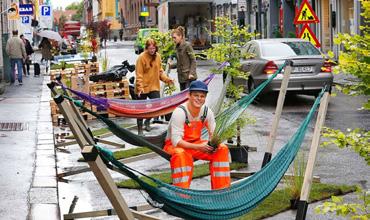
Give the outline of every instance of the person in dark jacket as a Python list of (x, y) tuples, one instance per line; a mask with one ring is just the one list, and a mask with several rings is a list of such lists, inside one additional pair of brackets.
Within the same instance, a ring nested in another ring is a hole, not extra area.
[(23, 66), (23, 71), (25, 76), (30, 74), (29, 70), (30, 70), (31, 59), (31, 55), (35, 52), (34, 51), (28, 39), (25, 38), (23, 34), (19, 36), (22, 40), (25, 46), (27, 56), (24, 61)]
[(190, 83), (195, 80), (197, 79), (196, 68), (196, 61), (194, 52), (192, 47), (190, 43), (185, 41), (185, 31), (183, 27), (180, 26), (173, 30), (171, 34), (174, 41), (176, 45), (177, 67), (178, 76), (178, 80), (180, 84), (180, 91), (184, 90), (189, 87)]
[(38, 45), (39, 49), (41, 49), (42, 58), (41, 61), (42, 62), (43, 60), (46, 61), (46, 72), (48, 72), (49, 65), (49, 61), (53, 59), (53, 56), (51, 50), (52, 50), (52, 46), (48, 38), (43, 37), (40, 44)]

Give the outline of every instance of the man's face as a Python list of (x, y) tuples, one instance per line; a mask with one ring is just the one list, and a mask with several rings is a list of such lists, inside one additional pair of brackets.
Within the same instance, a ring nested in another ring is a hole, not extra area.
[(156, 47), (153, 45), (149, 45), (147, 49), (148, 53), (153, 56), (156, 52)]
[(193, 107), (197, 108), (201, 108), (204, 104), (206, 99), (207, 93), (199, 91), (192, 91), (194, 92), (190, 92), (189, 97), (189, 102)]

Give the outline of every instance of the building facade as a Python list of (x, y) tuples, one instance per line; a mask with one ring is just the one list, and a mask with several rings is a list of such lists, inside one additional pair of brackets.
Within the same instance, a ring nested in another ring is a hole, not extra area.
[[(125, 38), (132, 39), (136, 34), (139, 29), (145, 27), (157, 27), (157, 7), (159, 4), (159, 0), (120, 0), (122, 18), (121, 18), (124, 23), (123, 28), (124, 26), (124, 34)], [(149, 12), (149, 16), (145, 17), (141, 17), (140, 14), (143, 10), (147, 10)]]

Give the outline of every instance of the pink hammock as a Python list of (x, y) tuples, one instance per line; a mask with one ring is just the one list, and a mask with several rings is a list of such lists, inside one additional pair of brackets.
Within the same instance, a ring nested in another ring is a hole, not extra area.
[[(154, 99), (144, 100), (111, 99), (93, 96), (89, 95), (89, 94), (70, 89), (62, 85), (63, 88), (68, 90), (79, 97), (98, 107), (99, 110), (105, 110), (112, 114), (125, 117), (132, 118), (149, 118), (156, 117), (170, 113), (179, 105), (187, 101), (188, 97), (189, 90), (187, 89), (180, 92), (174, 95), (166, 97)], [(207, 78), (203, 80), (207, 85), (214, 78), (215, 74), (210, 74)]]

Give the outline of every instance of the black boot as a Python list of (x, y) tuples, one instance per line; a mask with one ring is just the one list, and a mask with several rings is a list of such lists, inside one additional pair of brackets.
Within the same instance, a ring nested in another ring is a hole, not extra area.
[(138, 135), (143, 136), (143, 127), (142, 126), (138, 126)]
[(137, 121), (138, 135), (141, 135), (142, 137), (143, 133), (143, 120), (142, 119), (138, 119)]
[(150, 119), (146, 119), (144, 122), (145, 126), (145, 130), (148, 132), (152, 131), (151, 130), (150, 121)]

